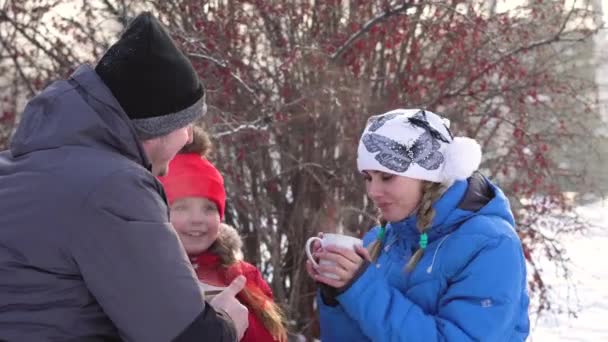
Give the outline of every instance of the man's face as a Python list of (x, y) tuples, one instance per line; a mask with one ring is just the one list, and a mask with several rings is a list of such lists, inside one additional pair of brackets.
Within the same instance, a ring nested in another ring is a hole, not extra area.
[(188, 126), (178, 129), (164, 136), (143, 141), (142, 144), (148, 158), (152, 165), (152, 173), (156, 176), (164, 176), (168, 171), (168, 164), (185, 145), (192, 142), (193, 137), (192, 130), (192, 125), (188, 125)]

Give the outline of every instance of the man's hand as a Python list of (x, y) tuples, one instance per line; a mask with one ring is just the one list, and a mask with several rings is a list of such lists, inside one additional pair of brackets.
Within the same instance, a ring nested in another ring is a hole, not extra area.
[(227, 313), (234, 323), (237, 331), (238, 339), (241, 340), (248, 327), (248, 309), (236, 299), (236, 295), (243, 289), (246, 283), (246, 279), (244, 276), (236, 277), (229, 286), (211, 300), (210, 304), (214, 309), (223, 311)]

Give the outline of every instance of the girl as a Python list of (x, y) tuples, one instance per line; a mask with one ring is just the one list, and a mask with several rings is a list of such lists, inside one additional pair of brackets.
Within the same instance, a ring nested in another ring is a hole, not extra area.
[(192, 263), (204, 290), (220, 290), (241, 274), (247, 278), (246, 286), (236, 298), (249, 309), (249, 327), (241, 341), (255, 342), (274, 341), (287, 341), (287, 336), (281, 311), (273, 301), (271, 290), (256, 267), (242, 260), (242, 242), (235, 229), (221, 222), (224, 216), (226, 194), (224, 188), (223, 178), (217, 169), (205, 158), (210, 146), (208, 137), (201, 131), (194, 130), (194, 142), (172, 160), (169, 165), (168, 175), (159, 178), (165, 189), (170, 209), (170, 219)]
[[(382, 223), (364, 236), (364, 246), (353, 251), (329, 246), (325, 248), (315, 247), (317, 258), (335, 261), (337, 265), (321, 266), (315, 270), (308, 261), (307, 271), (321, 286), (318, 302), (321, 327), (321, 340), (325, 342), (340, 341), (524, 341), (529, 333), (528, 298), (526, 287), (526, 268), (521, 243), (514, 229), (514, 219), (507, 199), (501, 190), (476, 171), (481, 161), (481, 149), (474, 140), (451, 136), (446, 119), (428, 111), (398, 109), (370, 119), (359, 142), (357, 163), (365, 181), (367, 194), (380, 211)], [(334, 273), (339, 279), (324, 277), (322, 272)]]

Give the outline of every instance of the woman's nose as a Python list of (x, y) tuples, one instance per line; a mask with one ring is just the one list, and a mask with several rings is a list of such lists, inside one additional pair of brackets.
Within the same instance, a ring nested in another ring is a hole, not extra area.
[(375, 201), (379, 199), (382, 195), (382, 191), (381, 184), (378, 182), (372, 179), (372, 180), (368, 182), (367, 189), (368, 196), (373, 200)]

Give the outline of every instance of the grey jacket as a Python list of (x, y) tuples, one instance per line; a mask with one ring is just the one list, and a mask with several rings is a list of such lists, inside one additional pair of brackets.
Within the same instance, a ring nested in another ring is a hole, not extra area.
[(205, 303), (191, 266), (168, 219), (168, 210), (161, 185), (150, 172), (150, 166), (128, 118), (109, 90), (90, 66), (81, 66), (68, 80), (55, 82), (28, 103), (8, 150), (0, 153), (0, 341), (190, 341), (234, 341), (235, 333), (232, 323)]

